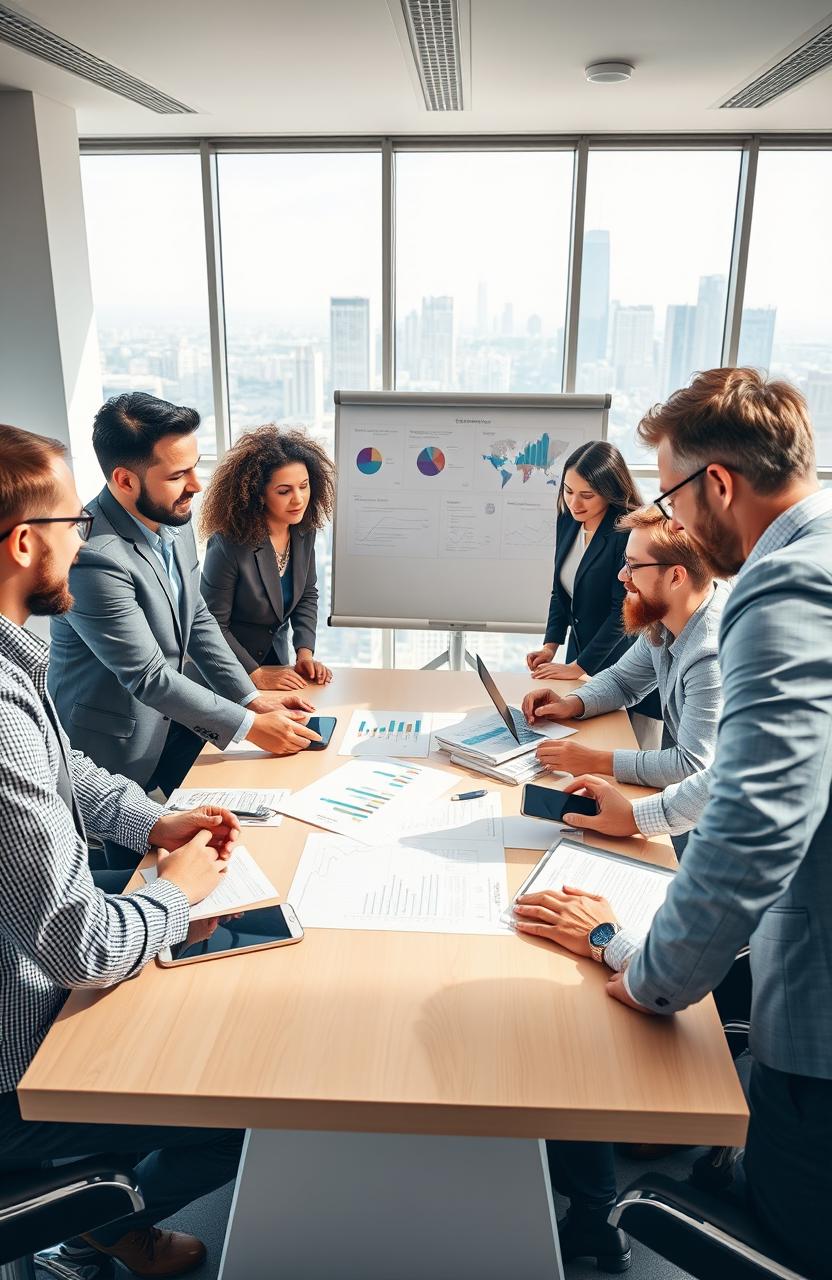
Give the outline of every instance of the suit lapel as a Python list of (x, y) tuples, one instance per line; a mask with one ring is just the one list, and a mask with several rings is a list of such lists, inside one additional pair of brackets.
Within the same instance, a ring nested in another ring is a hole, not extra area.
[(181, 584), (179, 608), (180, 620), (180, 628), (183, 647), (187, 647), (190, 627), (189, 620), (193, 618), (195, 610), (194, 588), (198, 580), (192, 571), (194, 562), (198, 559), (191, 525), (189, 525), (182, 528), (174, 542), (174, 559), (178, 569)]
[(275, 553), (271, 541), (267, 540), (254, 550), (253, 554), (261, 580), (277, 620), (282, 623), (284, 616), (283, 599), (281, 581)]
[[(130, 516), (119, 505), (106, 487), (99, 496), (99, 505), (103, 513), (119, 536), (132, 544), (136, 552), (154, 573), (169, 602), (179, 644), (183, 645), (182, 626), (170, 580), (162, 565), (148, 543), (139, 534)], [(181, 562), (178, 562), (184, 590), (185, 577), (182, 573)]]
[(575, 577), (575, 589), (577, 589), (579, 581), (601, 554), (611, 530), (617, 517), (617, 513), (610, 507), (605, 514), (604, 518), (589, 543), (580, 560)]

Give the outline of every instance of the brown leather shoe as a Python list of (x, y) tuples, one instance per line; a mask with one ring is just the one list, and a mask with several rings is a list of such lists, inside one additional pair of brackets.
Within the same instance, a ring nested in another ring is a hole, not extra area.
[(83, 1234), (81, 1238), (97, 1251), (107, 1256), (115, 1258), (136, 1275), (150, 1277), (165, 1277), (182, 1275), (198, 1267), (205, 1259), (206, 1249), (203, 1243), (195, 1237), (182, 1233), (165, 1231), (152, 1227), (127, 1233), (110, 1246), (103, 1245), (90, 1234)]

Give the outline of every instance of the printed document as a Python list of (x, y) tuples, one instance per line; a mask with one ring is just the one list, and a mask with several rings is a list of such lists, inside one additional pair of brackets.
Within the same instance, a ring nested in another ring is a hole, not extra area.
[(505, 860), (501, 848), (480, 849), (470, 843), (456, 845), (450, 840), (422, 848), (391, 843), (371, 849), (341, 837), (316, 833), (309, 835), (288, 896), (305, 927), (437, 933), (503, 935), (511, 930), (501, 918), (508, 902)]
[(197, 808), (207, 805), (223, 807), (233, 810), (255, 811), (262, 806), (272, 811), (266, 819), (254, 819), (238, 818), (239, 824), (260, 827), (275, 827), (280, 825), (282, 817), (278, 810), (279, 805), (289, 793), (286, 789), (255, 788), (239, 789), (219, 789), (177, 788), (171, 793), (167, 805), (168, 810)]
[(601, 895), (609, 901), (622, 927), (643, 935), (647, 933), (654, 916), (663, 902), (674, 875), (672, 871), (586, 845), (581, 845), (570, 839), (562, 839), (547, 852), (521, 887), (516, 896), (553, 889), (562, 890), (565, 885)]
[[(279, 896), (278, 891), (259, 866), (245, 846), (238, 844), (228, 862), (228, 867), (215, 890), (200, 902), (190, 907), (190, 920), (195, 921), (233, 913), (256, 905)], [(150, 882), (157, 878), (156, 866), (141, 871), (145, 881)]]
[(425, 757), (429, 754), (433, 719), (430, 713), (415, 711), (368, 711), (354, 710), (338, 753), (343, 756), (377, 759), (392, 757)]

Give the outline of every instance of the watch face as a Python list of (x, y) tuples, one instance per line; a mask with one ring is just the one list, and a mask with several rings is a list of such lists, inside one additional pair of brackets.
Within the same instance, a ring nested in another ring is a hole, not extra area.
[(616, 927), (610, 923), (602, 923), (594, 928), (589, 935), (589, 941), (591, 946), (601, 948), (605, 947), (610, 942), (617, 932)]

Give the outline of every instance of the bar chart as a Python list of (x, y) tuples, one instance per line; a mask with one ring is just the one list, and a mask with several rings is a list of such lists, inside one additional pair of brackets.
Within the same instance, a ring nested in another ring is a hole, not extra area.
[(428, 713), (417, 711), (354, 711), (339, 751), (341, 755), (371, 759), (378, 759), (391, 756), (398, 757), (425, 757), (429, 754), (432, 725), (432, 716)]

